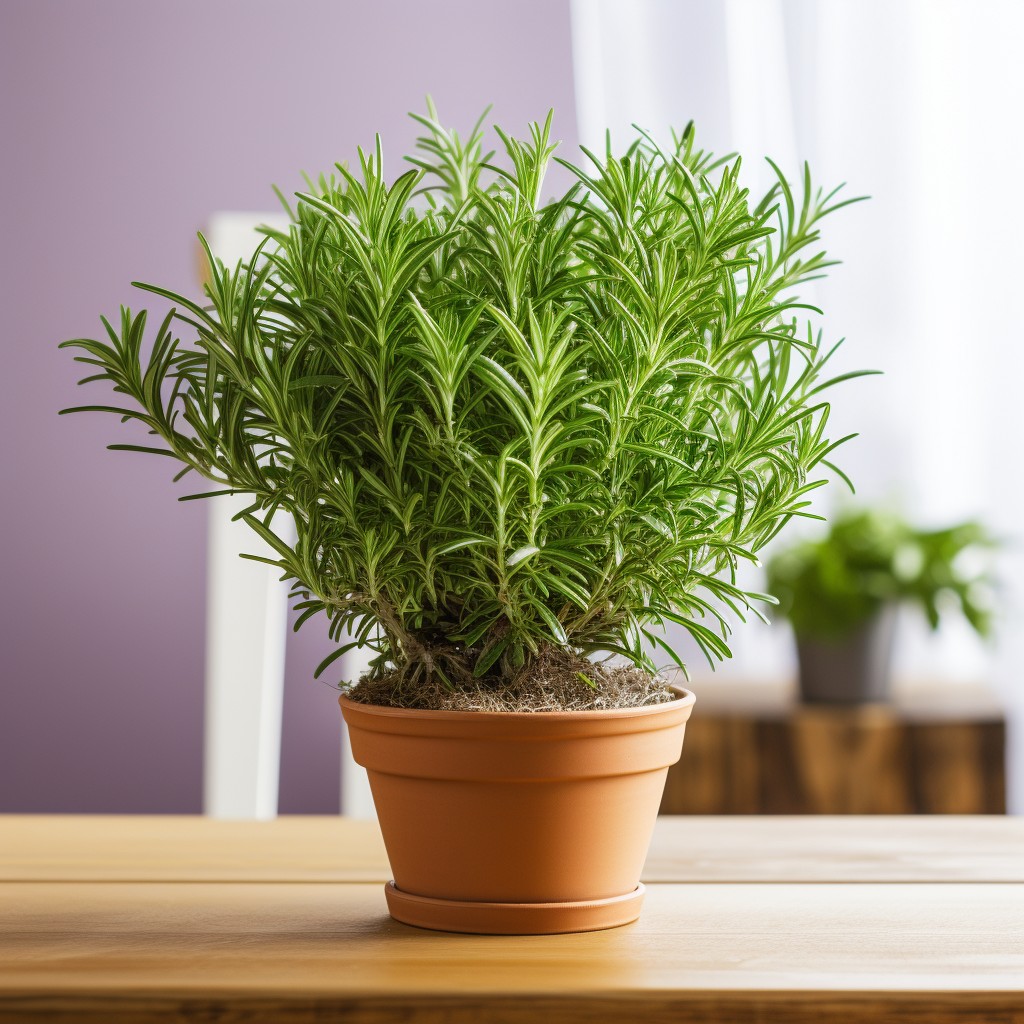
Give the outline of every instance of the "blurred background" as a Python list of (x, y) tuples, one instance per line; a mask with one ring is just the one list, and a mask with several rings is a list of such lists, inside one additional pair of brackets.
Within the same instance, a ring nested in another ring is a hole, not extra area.
[[(826, 337), (846, 337), (836, 371), (873, 366), (885, 374), (849, 383), (833, 393), (833, 436), (859, 431), (836, 459), (857, 484), (856, 508), (894, 511), (921, 532), (975, 520), (1002, 541), (993, 558), (999, 584), (992, 640), (982, 639), (954, 606), (934, 633), (913, 601), (895, 613), (892, 689), (834, 705), (798, 701), (796, 647), (789, 626), (751, 624), (736, 631), (734, 659), (714, 673), (692, 658), (693, 683), (699, 702), (681, 767), (689, 778), (731, 778), (687, 806), (679, 784), (668, 810), (1024, 810), (1024, 559), (1021, 554), (1020, 383), (1024, 366), (1019, 276), (1024, 141), (1016, 127), (1024, 104), (1024, 6), (1013, 0), (566, 0), (376, 0), (178, 0), (173, 4), (127, 0), (0, 0), (4, 330), (0, 608), (0, 811), (189, 813), (202, 810), (207, 515), (202, 503), (181, 503), (163, 460), (103, 450), (117, 429), (103, 417), (57, 418), (57, 409), (76, 403), (77, 368), (56, 343), (99, 331), (98, 315), (134, 302), (132, 279), (199, 293), (195, 235), (221, 211), (274, 211), (273, 182), (287, 193), (381, 133), (395, 175), (417, 131), (406, 115), (432, 94), (444, 122), (467, 130), (488, 103), (493, 121), (517, 133), (552, 107), (563, 153), (630, 137), (633, 121), (663, 137), (693, 118), (703, 147), (742, 152), (749, 186), (768, 185), (767, 153), (792, 177), (807, 159), (818, 182), (873, 197), (826, 222), (824, 243), (843, 263), (806, 298), (823, 307)], [(286, 813), (334, 813), (339, 803), (339, 717), (333, 691), (312, 681), (312, 669), (330, 649), (325, 630), (313, 622), (287, 640), (279, 808)], [(845, 765), (876, 779), (890, 799), (868, 803), (828, 775)], [(787, 799), (767, 792), (762, 778), (772, 772), (786, 781)], [(844, 508), (839, 484), (819, 502), (822, 513)], [(795, 532), (814, 540), (824, 532), (810, 524)], [(971, 777), (960, 802), (942, 801)], [(840, 648), (840, 665), (859, 656)]]

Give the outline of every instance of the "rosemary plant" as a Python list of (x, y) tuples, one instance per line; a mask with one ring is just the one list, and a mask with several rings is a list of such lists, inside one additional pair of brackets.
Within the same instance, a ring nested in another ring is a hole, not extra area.
[[(136, 285), (176, 304), (145, 345), (146, 313), (123, 309), (117, 326), (103, 319), (107, 339), (67, 341), (95, 371), (83, 381), (107, 380), (128, 404), (83, 406), (143, 422), (160, 446), (112, 445), (171, 457), (217, 485), (205, 494), (244, 493), (252, 500), (240, 517), (273, 548), (273, 563), (292, 584), (299, 625), (323, 611), (337, 645), (317, 674), (354, 644), (373, 648), (372, 677), (393, 676), (405, 689), (427, 684), (497, 686), (525, 677), (546, 655), (619, 655), (653, 672), (652, 648), (682, 663), (660, 631), (671, 622), (686, 629), (710, 660), (727, 657), (730, 622), (769, 598), (740, 588), (735, 573), (794, 516), (808, 515), (809, 496), (832, 452), (824, 390), (854, 373), (823, 379), (830, 355), (795, 290), (831, 264), (818, 246), (820, 219), (852, 201), (813, 187), (807, 170), (795, 189), (774, 166), (778, 185), (754, 201), (740, 183), (740, 159), (717, 160), (695, 146), (692, 124), (665, 149), (642, 131), (621, 156), (584, 150), (586, 167), (560, 161), (575, 180), (563, 196), (544, 200), (544, 177), (554, 154), (549, 117), (521, 140), (496, 129), (504, 155), (498, 167), (484, 147), (483, 118), (466, 138), (443, 127), (430, 104), (411, 169), (388, 183), (380, 145), (298, 193), (287, 231), (270, 230), (252, 261), (224, 267), (210, 252), (206, 304), (147, 283)], [(286, 544), (269, 525), (281, 509), (294, 519), (298, 540)]]

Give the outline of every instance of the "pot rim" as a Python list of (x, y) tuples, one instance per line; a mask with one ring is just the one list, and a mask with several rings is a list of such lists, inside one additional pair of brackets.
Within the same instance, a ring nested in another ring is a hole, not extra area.
[(611, 720), (619, 718), (636, 718), (650, 716), (692, 707), (697, 697), (692, 691), (669, 683), (667, 688), (678, 695), (674, 700), (660, 703), (635, 707), (560, 711), (537, 711), (529, 712), (419, 709), (403, 708), (352, 701), (347, 695), (341, 693), (339, 700), (341, 708), (388, 718), (417, 719), (439, 721), (465, 721), (471, 718), (475, 721), (506, 722), (517, 720), (535, 721)]

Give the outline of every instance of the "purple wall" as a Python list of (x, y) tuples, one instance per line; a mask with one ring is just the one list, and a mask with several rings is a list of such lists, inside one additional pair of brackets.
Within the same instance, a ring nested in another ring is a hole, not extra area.
[[(148, 279), (185, 292), (197, 290), (194, 233), (216, 209), (274, 209), (270, 183), (296, 188), (300, 168), (318, 173), (381, 131), (395, 171), (415, 132), (404, 115), (432, 93), (445, 120), (468, 128), (486, 102), (494, 102), (493, 118), (512, 130), (556, 107), (556, 130), (575, 145), (568, 0), (435, 0), (431, 3), (327, 0), (178, 0), (168, 5), (121, 0), (6, 0), (0, 10), (0, 153), (4, 208), (0, 487), (0, 811), (197, 812), (201, 802), (205, 509), (198, 503), (179, 504), (163, 459), (104, 451), (104, 444), (131, 440), (111, 416), (56, 417), (60, 406), (104, 399), (102, 386), (76, 391), (77, 367), (55, 343), (74, 336), (98, 336), (98, 314), (116, 315), (119, 303), (144, 304), (128, 282)], [(328, 648), (322, 627), (309, 622), (288, 651), (281, 810), (330, 813), (337, 808), (338, 711), (331, 691), (311, 681), (312, 668)]]

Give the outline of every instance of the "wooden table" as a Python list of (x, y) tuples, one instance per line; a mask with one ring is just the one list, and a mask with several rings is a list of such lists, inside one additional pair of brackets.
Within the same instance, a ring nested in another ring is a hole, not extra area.
[(1001, 1022), (1024, 1022), (1024, 820), (995, 817), (889, 818), (661, 818), (645, 873), (649, 891), (640, 923), (604, 932), (545, 937), (474, 937), (421, 931), (388, 919), (381, 884), (390, 876), (376, 825), (334, 818), (286, 818), (267, 823), (227, 823), (187, 817), (43, 817), (0, 817), (0, 1021), (124, 1024), (143, 1021), (290, 1022), (348, 1021), (363, 1024), (579, 1024), (584, 1021), (705, 1022)]
[(1005, 712), (992, 692), (981, 685), (903, 686), (896, 688), (889, 703), (848, 706), (800, 704), (793, 686), (782, 682), (753, 685), (722, 679), (695, 684), (697, 711), (688, 725), (681, 761), (670, 770), (661, 812), (672, 814), (992, 814), (1005, 812)]

